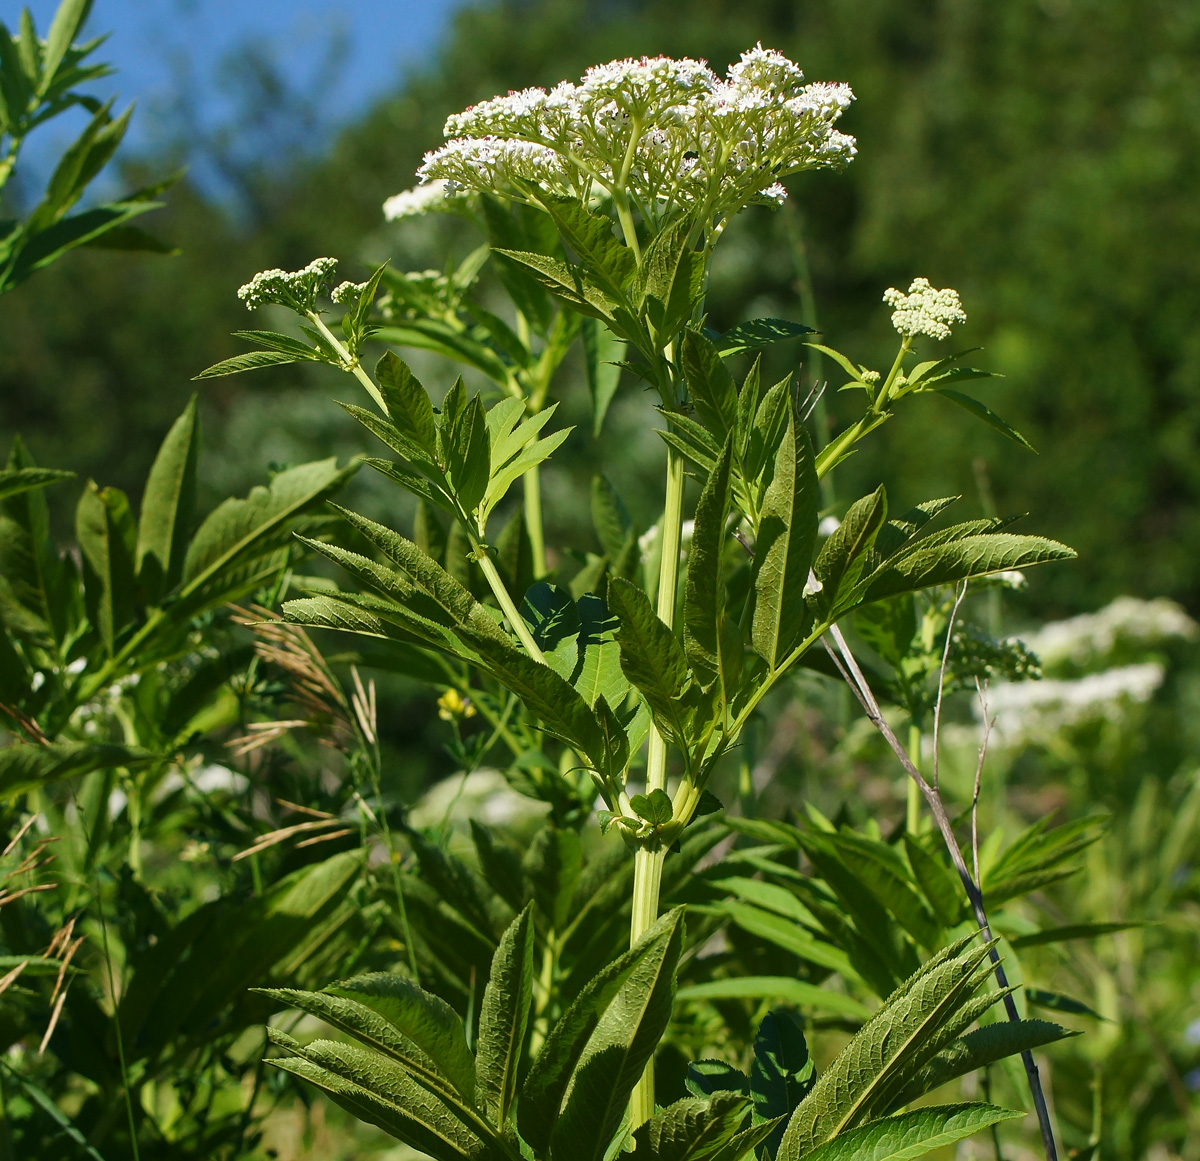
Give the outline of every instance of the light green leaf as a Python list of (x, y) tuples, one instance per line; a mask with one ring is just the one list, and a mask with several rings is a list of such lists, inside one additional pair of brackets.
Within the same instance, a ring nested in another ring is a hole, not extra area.
[(1036, 450), (1023, 435), (981, 402), (956, 390), (948, 388), (938, 388), (937, 393), (949, 399), (978, 417), (990, 426), (1003, 434), (1008, 438), (1036, 454)]
[(659, 955), (673, 937), (674, 927), (660, 921), (652, 933), (627, 952), (591, 976), (567, 1011), (551, 1030), (524, 1082), (518, 1107), (518, 1124), (522, 1137), (535, 1149), (543, 1153), (549, 1148), (552, 1132), (559, 1119), (563, 1098), (571, 1082), (576, 1066), (601, 1018), (646, 956)]
[(90, 480), (80, 499), (76, 514), (76, 534), (85, 562), (85, 591), (89, 615), (96, 627), (109, 655), (113, 655), (115, 639), (135, 616), (134, 567), (133, 561), (135, 530), (127, 499), (119, 490), (111, 488), (100, 489)]
[(688, 387), (691, 401), (699, 420), (719, 445), (725, 443), (737, 424), (738, 394), (733, 378), (726, 367), (716, 346), (699, 331), (690, 328), (684, 332), (681, 355), (681, 364)]
[(871, 1015), (870, 1009), (849, 995), (789, 977), (761, 976), (739, 976), (688, 985), (680, 988), (675, 999), (680, 1002), (697, 1002), (736, 999), (769, 1000), (863, 1021)]
[(199, 449), (199, 428), (196, 397), (193, 396), (183, 413), (174, 423), (159, 449), (146, 482), (139, 521), (136, 554), (136, 571), (149, 603), (156, 604), (180, 579), (195, 506), (196, 492), (196, 466)]
[(1074, 1035), (1059, 1025), (1041, 1020), (1001, 1020), (976, 1029), (956, 1040), (931, 1060), (893, 1101), (893, 1108), (899, 1108), (915, 1101), (952, 1080), (1011, 1056), (1034, 1050)]
[(1124, 921), (1075, 924), (1049, 928), (1011, 939), (1010, 944), (1015, 949), (1085, 939), (1091, 939), (1145, 926), (1143, 921)]
[(599, 437), (606, 414), (619, 386), (621, 371), (619, 364), (626, 359), (627, 344), (612, 334), (602, 323), (595, 319), (585, 317), (580, 328), (580, 334), (584, 356), (584, 365), (592, 406), (592, 437)]
[(42, 488), (74, 477), (74, 472), (37, 468), (11, 468), (0, 471), (0, 501), (24, 492)]

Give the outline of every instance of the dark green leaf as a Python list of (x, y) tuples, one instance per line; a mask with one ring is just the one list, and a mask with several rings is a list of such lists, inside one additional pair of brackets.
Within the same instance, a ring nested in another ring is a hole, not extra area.
[(755, 650), (773, 670), (780, 666), (800, 643), (810, 621), (804, 596), (816, 538), (820, 497), (813, 452), (805, 428), (797, 422), (788, 397), (787, 423), (774, 465), (774, 471), (764, 497), (752, 572), (754, 595), (752, 642)]

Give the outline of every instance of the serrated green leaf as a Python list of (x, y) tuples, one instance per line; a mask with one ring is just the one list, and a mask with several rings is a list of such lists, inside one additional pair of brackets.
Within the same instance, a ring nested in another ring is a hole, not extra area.
[(630, 804), (636, 814), (652, 826), (661, 827), (670, 822), (673, 815), (673, 805), (670, 796), (659, 787), (648, 794), (634, 794), (630, 800)]
[(643, 937), (644, 948), (625, 982), (597, 1021), (573, 1071), (563, 1101), (561, 1114), (553, 1127), (550, 1154), (552, 1161), (601, 1161), (622, 1118), (628, 1099), (668, 1024), (675, 990), (675, 971), (682, 945), (682, 907), (663, 916)]
[(616, 577), (609, 585), (609, 605), (620, 621), (618, 640), (622, 670), (631, 683), (642, 694), (662, 732), (682, 748), (687, 748), (686, 714), (680, 702), (688, 681), (687, 663), (680, 642), (656, 614), (644, 592), (630, 582)]
[[(822, 587), (813, 600), (819, 609), (832, 613), (844, 605), (846, 593), (852, 589), (862, 571), (866, 556), (886, 519), (887, 503), (885, 490), (881, 485), (874, 493), (855, 502), (848, 511), (840, 526), (826, 540), (813, 566), (814, 575)], [(881, 592), (879, 596), (888, 596), (891, 592)]]
[(358, 468), (357, 462), (339, 470), (335, 458), (297, 466), (277, 473), (268, 486), (255, 486), (245, 499), (231, 498), (224, 501), (204, 520), (191, 540), (183, 564), (181, 594), (187, 596), (198, 593), (202, 588), (287, 543), (296, 520), (310, 512), (344, 484)]
[(803, 1156), (805, 1161), (910, 1161), (935, 1149), (951, 1145), (990, 1126), (1024, 1114), (987, 1105), (967, 1104), (924, 1108), (876, 1121), (840, 1135)]
[(445, 1001), (419, 988), (412, 981), (398, 975), (374, 973), (327, 986), (325, 994), (342, 998), (372, 1012), (422, 1052), (468, 1104), (474, 1100), (475, 1064), (468, 1049), (461, 1020)]
[(432, 454), (435, 448), (435, 425), (432, 404), (427, 392), (405, 362), (389, 350), (380, 358), (375, 368), (375, 375), (392, 421), (400, 432), (428, 454)]
[(942, 950), (905, 981), (835, 1059), (791, 1117), (778, 1154), (779, 1161), (798, 1161), (823, 1143), (837, 1137), (888, 1108), (895, 1097), (945, 1045), (948, 1026), (953, 1027), (953, 1021), (970, 1002), (989, 971), (987, 946), (971, 946), (968, 938)]
[(863, 601), (873, 601), (900, 593), (953, 584), (960, 581), (1000, 571), (1027, 568), (1038, 564), (1073, 559), (1077, 554), (1065, 545), (1042, 537), (997, 532), (980, 534), (926, 548), (919, 543), (912, 551), (886, 564), (868, 579), (863, 596)]
[(296, 355), (276, 350), (256, 350), (231, 357), (209, 367), (192, 378), (196, 380), (225, 376), (270, 366), (282, 365), (299, 361)]
[[(649, 955), (659, 954), (672, 935), (672, 928), (659, 922), (653, 933), (588, 979), (587, 983), (562, 1017), (553, 1027), (524, 1081), (518, 1106), (518, 1123), (522, 1137), (543, 1154), (549, 1148), (552, 1132), (559, 1119), (562, 1103), (580, 1058), (601, 1018), (641, 962)], [(580, 880), (578, 894), (593, 898), (592, 884)]]
[(1036, 454), (1036, 450), (1023, 435), (981, 402), (956, 390), (948, 388), (938, 388), (937, 393), (949, 399), (973, 414), (1008, 438)]
[(1060, 1025), (1040, 1020), (1001, 1020), (976, 1029), (956, 1040), (931, 1060), (894, 1099), (893, 1108), (899, 1108), (915, 1101), (954, 1079), (1012, 1056), (1040, 1048), (1073, 1035)]
[(718, 446), (725, 442), (737, 425), (738, 393), (732, 377), (726, 367), (716, 346), (698, 330), (689, 329), (684, 332), (681, 355), (681, 364), (688, 387), (691, 401), (699, 420), (712, 436)]
[(775, 343), (800, 337), (806, 334), (816, 333), (810, 328), (788, 320), (764, 317), (742, 323), (723, 333), (714, 344), (724, 359), (740, 353), (759, 350)]
[(517, 1089), (518, 1068), (524, 1044), (532, 998), (534, 931), (530, 912), (527, 907), (503, 934), (493, 959), (490, 977), (483, 996), (476, 1052), (476, 1087), (479, 1101), (490, 1122), (499, 1130), (504, 1130)]
[(750, 1148), (736, 1154), (724, 1152), (738, 1135), (750, 1106), (749, 1100), (741, 1094), (725, 1091), (705, 1098), (687, 1097), (658, 1110), (652, 1118), (638, 1129), (635, 1135), (638, 1154), (644, 1154), (656, 1161), (712, 1161), (719, 1156), (744, 1156)]

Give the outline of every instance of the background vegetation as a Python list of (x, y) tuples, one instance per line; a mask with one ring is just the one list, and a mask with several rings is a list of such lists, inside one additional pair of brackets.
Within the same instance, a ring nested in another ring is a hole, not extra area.
[[(448, 113), (500, 91), (575, 75), (593, 61), (646, 52), (704, 56), (720, 67), (758, 39), (802, 61), (810, 78), (849, 80), (859, 97), (845, 124), (859, 138), (860, 156), (845, 174), (808, 176), (783, 214), (747, 213), (722, 246), (710, 301), (717, 326), (764, 314), (818, 322), (831, 343), (871, 367), (887, 361), (893, 341), (879, 292), (921, 273), (961, 291), (971, 320), (960, 336), (1008, 378), (989, 388), (997, 409), (1050, 455), (1034, 458), (968, 418), (918, 402), (846, 470), (855, 495), (883, 481), (900, 504), (957, 491), (975, 511), (1036, 511), (1038, 528), (1078, 548), (1080, 561), (1034, 574), (991, 627), (1013, 628), (1099, 608), (1121, 593), (1171, 598), (1200, 614), (1200, 340), (1192, 322), (1199, 284), (1200, 11), (1184, 0), (1017, 0), (1001, 6), (970, 0), (911, 5), (900, 0), (619, 2), (538, 1), (466, 7), (440, 52), (359, 122), (330, 140), (298, 145), (315, 96), (290, 93), (261, 53), (244, 57), (245, 115), (223, 139), (178, 146), (177, 156), (126, 159), (129, 187), (204, 149), (227, 181), (219, 195), (182, 180), (150, 222), (180, 250), (173, 258), (78, 252), (7, 295), (0, 316), (0, 436), (20, 433), (40, 465), (74, 469), (82, 479), (48, 494), (59, 543), (71, 539), (69, 492), (87, 478), (126, 489), (135, 509), (158, 443), (187, 403), (197, 371), (241, 349), (227, 332), (249, 324), (233, 289), (257, 270), (335, 253), (349, 277), (358, 258), (418, 269), (477, 242), (450, 220), (384, 226), (380, 203), (405, 186)], [(1040, 644), (1048, 678), (1071, 683), (1134, 665), (1160, 667), (1147, 696), (1073, 705), (1068, 689), (1024, 731), (997, 737), (984, 788), (985, 822), (1013, 833), (1037, 818), (1112, 813), (1111, 833), (1086, 856), (1086, 888), (1042, 896), (1039, 915), (1068, 923), (1149, 920), (1154, 925), (1107, 940), (1030, 951), (1038, 976), (1102, 1015), (1072, 1014), (1089, 1036), (1055, 1048), (1056, 1110), (1078, 1157), (1196, 1157), (1199, 1146), (1200, 1004), (1194, 965), (1200, 958), (1200, 793), (1196, 789), (1200, 677), (1193, 624), (1135, 607), (1110, 622), (1077, 624)], [(66, 860), (123, 908), (121, 939), (145, 957), (163, 929), (190, 914), (197, 882), (219, 908), (262, 897), (258, 863), (229, 861), (250, 840), (236, 810), (246, 785), (226, 773), (211, 793), (160, 797), (143, 831), (156, 904), (122, 868), (129, 852), (120, 828)], [(347, 393), (328, 369), (296, 367), (201, 384), (200, 512), (262, 481), (269, 469), (362, 450), (354, 423), (329, 401)], [(895, 824), (904, 809), (895, 768), (837, 691), (817, 678), (758, 748), (749, 777), (762, 816), (778, 817), (804, 797), (847, 825)], [(266, 869), (290, 887), (252, 905), (278, 909), (281, 936), (262, 971), (280, 983), (321, 984), (331, 970), (299, 932), (318, 910), (340, 933), (324, 954), (359, 969), (388, 966), (392, 895), (304, 897), (298, 886), (313, 859), (290, 849)], [(393, 803), (411, 804), (435, 778), (464, 764), (430, 697), (380, 675), (382, 753), (372, 767)], [(254, 776), (261, 826), (271, 794), (338, 816), (368, 775), (317, 778), (313, 746), (233, 757), (215, 740), (203, 760)], [(581, 367), (568, 362), (563, 419), (581, 429), (545, 474), (549, 541), (578, 540), (594, 464)], [(609, 444), (627, 457), (608, 471), (653, 494), (661, 456), (648, 399), (627, 380), (610, 416)], [(337, 1157), (348, 1132), (336, 1113), (301, 1114), (291, 1093), (255, 1074), (280, 1102), (263, 1147)], [(235, 1088), (255, 1068), (261, 1042), (248, 1032), (268, 1011), (233, 998), (233, 1013), (203, 1048), (203, 1073)], [(212, 719), (231, 728), (290, 706), (289, 673), (268, 670), (274, 682)], [(79, 1115), (110, 1118), (112, 1044), (83, 1062), (74, 1040), (60, 1055), (99, 1086)], [(254, 1134), (233, 1106), (187, 1139), (200, 1156), (217, 1138), (232, 1151)], [(960, 804), (969, 798), (975, 733), (949, 737), (946, 781)], [(137, 1047), (168, 1124), (173, 1062), (155, 1042)], [(470, 796), (427, 800), (410, 821), (428, 827), (483, 807)], [(346, 488), (353, 507), (382, 516), (392, 500), (361, 472)], [(797, 964), (778, 948), (746, 951), (767, 975), (792, 975)], [(62, 1076), (49, 1058), (31, 1075), (53, 1093)], [(450, 369), (416, 359), (431, 386), (449, 382)], [(832, 397), (829, 424), (851, 418), (854, 405)], [(30, 1001), (26, 1017), (40, 1029), (46, 1005)], [(46, 1149), (62, 1144), (55, 1123), (45, 1120)], [(242, 978), (219, 981), (232, 998), (244, 994)], [(355, 730), (345, 682), (343, 734)], [(37, 192), (9, 184), (14, 204)], [(249, 647), (232, 629), (228, 649)], [(633, 512), (643, 528), (658, 514)]]

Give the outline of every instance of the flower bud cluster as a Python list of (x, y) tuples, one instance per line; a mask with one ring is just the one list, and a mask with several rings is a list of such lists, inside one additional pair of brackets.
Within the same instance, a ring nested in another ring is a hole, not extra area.
[(962, 308), (958, 293), (952, 289), (934, 289), (926, 278), (918, 277), (911, 283), (907, 295), (896, 288), (888, 288), (883, 297), (883, 301), (894, 308), (891, 320), (895, 329), (905, 338), (923, 334), (938, 340), (950, 337), (952, 325), (966, 321), (966, 315)]
[(753, 201), (779, 205), (787, 195), (779, 178), (809, 168), (840, 168), (855, 156), (855, 140), (832, 127), (854, 98), (845, 84), (805, 84), (801, 69), (781, 54), (756, 45), (720, 78), (702, 61), (661, 57), (621, 60), (590, 68), (578, 83), (563, 82), (549, 91), (533, 88), (490, 99), (447, 119), (445, 133), (452, 140), (427, 156), (418, 173), (426, 184), (443, 179), (447, 193), (482, 190), (536, 199), (541, 194), (587, 199), (603, 193), (628, 197), (649, 218), (680, 207), (708, 218), (727, 217)]
[(355, 303), (367, 285), (367, 282), (357, 283), (345, 280), (331, 291), (329, 297), (335, 304), (348, 305)]
[(238, 290), (238, 296), (250, 310), (269, 304), (283, 305), (301, 314), (312, 312), (318, 296), (327, 290), (337, 266), (337, 260), (332, 258), (317, 258), (300, 271), (289, 272), (276, 268), (260, 272)]

